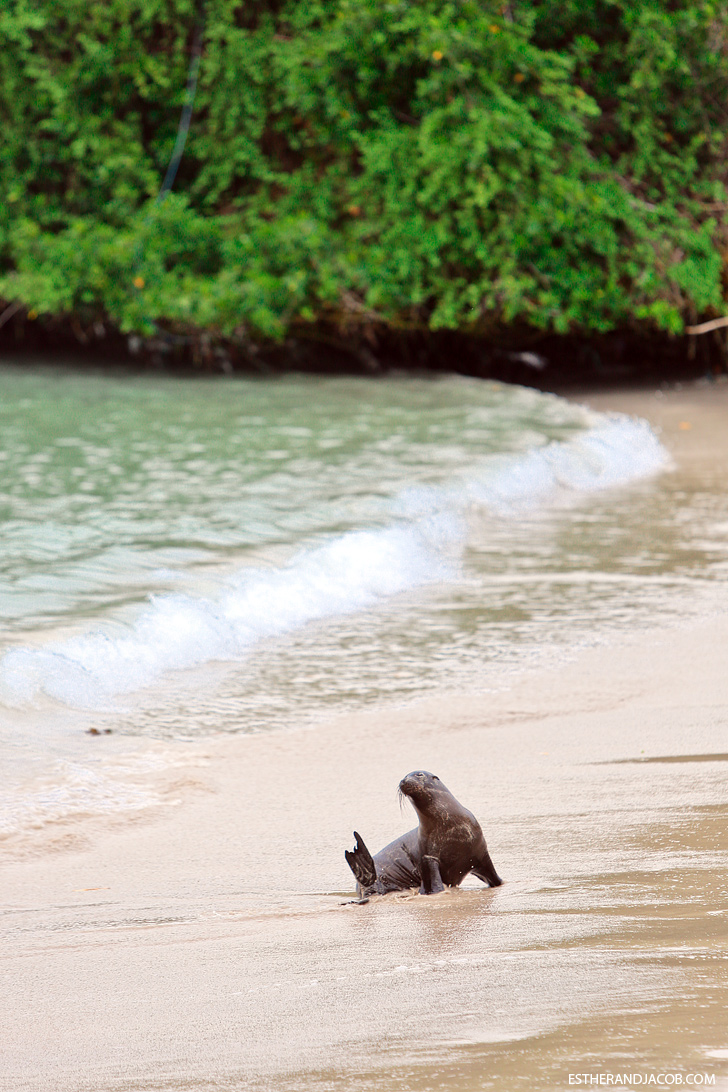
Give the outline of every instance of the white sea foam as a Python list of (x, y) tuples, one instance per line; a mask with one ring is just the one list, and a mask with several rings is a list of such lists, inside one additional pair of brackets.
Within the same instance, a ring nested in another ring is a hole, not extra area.
[(15, 835), (27, 828), (38, 830), (48, 824), (64, 822), (91, 814), (116, 813), (120, 811), (138, 811), (161, 803), (161, 797), (146, 788), (109, 776), (101, 771), (91, 769), (79, 763), (64, 762), (40, 779), (32, 790), (26, 785), (22, 788), (5, 788), (0, 796), (0, 839)]
[(516, 516), (521, 512), (535, 507), (567, 500), (581, 493), (588, 493), (622, 484), (658, 473), (670, 464), (670, 457), (647, 421), (618, 414), (590, 414), (591, 427), (568, 441), (548, 443), (516, 455), (494, 455), (484, 460), (478, 472), (449, 486), (407, 490), (399, 499), (399, 511), (411, 519), (446, 506), (463, 508), (475, 504), (500, 514)]
[(10, 697), (22, 702), (31, 700), (40, 692), (80, 708), (93, 708), (111, 696), (144, 688), (166, 671), (187, 668), (207, 661), (235, 659), (262, 638), (281, 635), (314, 620), (367, 608), (382, 599), (421, 584), (446, 577), (453, 570), (447, 546), (461, 540), (463, 531), (458, 518), (441, 516), (414, 524), (350, 532), (324, 545), (299, 552), (284, 569), (246, 569), (232, 576), (217, 598), (174, 594), (155, 597), (131, 627), (90, 632), (41, 649), (14, 648), (0, 660), (0, 687)]
[(666, 453), (647, 422), (620, 417), (609, 417), (582, 435), (565, 443), (553, 443), (532, 450), (520, 458), (509, 461), (502, 459), (496, 479), (483, 489), (480, 483), (473, 483), (472, 494), (486, 504), (495, 504), (504, 507), (516, 505), (532, 506), (560, 492), (587, 492), (619, 484), (653, 473), (666, 465)]
[(144, 688), (165, 673), (210, 661), (237, 659), (262, 639), (290, 632), (312, 621), (369, 608), (388, 597), (453, 574), (468, 529), (463, 515), (476, 504), (514, 517), (525, 508), (552, 503), (565, 496), (605, 488), (658, 472), (669, 463), (668, 455), (647, 423), (620, 415), (591, 415), (591, 427), (568, 441), (549, 443), (520, 454), (492, 456), (473, 468), (472, 476), (441, 486), (405, 492), (394, 505), (397, 522), (389, 526), (348, 532), (321, 545), (299, 551), (283, 569), (246, 568), (232, 575), (215, 598), (172, 594), (155, 597), (132, 625), (90, 632), (39, 649), (15, 648), (0, 659), (0, 697), (11, 703), (26, 703), (42, 693), (74, 707), (95, 708), (108, 703), (114, 696)]

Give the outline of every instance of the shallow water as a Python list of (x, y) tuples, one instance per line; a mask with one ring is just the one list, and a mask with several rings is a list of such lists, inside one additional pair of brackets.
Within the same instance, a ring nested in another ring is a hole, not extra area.
[[(177, 811), (176, 821), (104, 836), (97, 848), (19, 864), (5, 873), (11, 884), (1, 923), (10, 941), (3, 965), (7, 1007), (0, 1086), (12, 1092), (216, 1092), (229, 1089), (395, 1092), (447, 1089), (568, 1089), (570, 1074), (636, 1074), (641, 1085), (660, 1074), (723, 1092), (728, 1087), (725, 772), (717, 750), (727, 689), (715, 685), (726, 627), (668, 639), (652, 661), (641, 646), (589, 657), (560, 673), (551, 692), (540, 673), (485, 701), (428, 700), (407, 711), (357, 714), (307, 732), (218, 737), (212, 750), (211, 793)], [(343, 833), (353, 821), (376, 847), (412, 821), (398, 812), (392, 775), (412, 752), (425, 753), (481, 819), (504, 885), (489, 891), (469, 878), (463, 888), (430, 897), (407, 893), (344, 906)]]
[(94, 726), (123, 736), (193, 738), (209, 732), (270, 730), (382, 700), (409, 700), (439, 686), (497, 688), (510, 673), (541, 657), (553, 660), (628, 628), (701, 612), (726, 573), (728, 508), (722, 493), (704, 494), (672, 469), (669, 456), (648, 424), (628, 416), (598, 414), (563, 398), (458, 377), (365, 379), (291, 376), (272, 380), (175, 378), (23, 366), (0, 370), (0, 426), (2, 467), (0, 561), (0, 743), (7, 772), (0, 827), (10, 834), (25, 823), (87, 810), (134, 810), (146, 799), (124, 756), (105, 770), (84, 756), (82, 729)]

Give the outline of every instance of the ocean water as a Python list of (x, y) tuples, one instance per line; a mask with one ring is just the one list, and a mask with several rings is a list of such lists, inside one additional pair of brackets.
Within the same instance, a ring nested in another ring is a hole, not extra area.
[[(161, 755), (134, 751), (132, 739), (187, 740), (222, 731), (273, 731), (371, 701), (408, 701), (433, 688), (494, 688), (529, 662), (553, 663), (581, 644), (608, 640), (610, 633), (677, 614), (708, 598), (727, 561), (717, 528), (723, 515), (686, 497), (659, 436), (644, 420), (596, 413), (566, 399), (517, 387), (455, 377), (188, 378), (117, 374), (35, 365), (0, 369), (0, 748), (6, 773), (0, 800), (0, 831), (7, 836), (77, 815), (138, 809), (148, 803), (140, 774)], [(109, 729), (125, 743), (105, 763), (88, 753), (87, 728)]]

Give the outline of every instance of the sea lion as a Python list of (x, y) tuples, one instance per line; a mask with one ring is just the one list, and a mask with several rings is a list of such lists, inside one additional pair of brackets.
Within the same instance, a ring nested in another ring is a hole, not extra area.
[(354, 851), (345, 851), (345, 857), (357, 880), (357, 889), (360, 901), (365, 901), (372, 895), (418, 887), (421, 894), (434, 894), (459, 885), (469, 872), (493, 888), (503, 883), (493, 866), (480, 825), (472, 813), (462, 806), (437, 776), (425, 771), (415, 771), (403, 778), (399, 785), (400, 794), (410, 799), (418, 815), (419, 826), (386, 846), (373, 859), (360, 835), (355, 831), (356, 845)]

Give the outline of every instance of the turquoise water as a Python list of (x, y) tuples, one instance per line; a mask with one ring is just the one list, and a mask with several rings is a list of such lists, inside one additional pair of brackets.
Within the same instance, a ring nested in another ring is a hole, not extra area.
[(392, 500), (418, 486), (444, 483), (470, 472), (474, 463), (493, 453), (529, 451), (553, 439), (566, 439), (584, 426), (586, 414), (562, 401), (543, 398), (521, 389), (481, 385), (461, 380), (367, 382), (358, 380), (288, 378), (275, 381), (196, 381), (17, 370), (4, 373), (0, 380), (0, 428), (3, 459), (0, 618), (13, 628), (43, 627), (118, 608), (174, 585), (181, 575), (212, 566), (242, 564), (246, 557), (270, 556), (321, 536), (392, 522)]
[[(700, 546), (677, 517), (668, 456), (648, 424), (621, 415), (599, 415), (567, 400), (521, 388), (454, 377), (206, 379), (100, 373), (28, 366), (0, 370), (0, 624), (0, 745), (16, 769), (37, 769), (50, 754), (68, 772), (69, 723), (109, 723), (122, 735), (197, 737), (207, 732), (271, 730), (333, 710), (389, 699), (408, 700), (433, 687), (492, 686), (503, 672), (577, 641), (600, 640), (611, 627), (630, 626), (699, 592), (726, 561)], [(77, 789), (88, 805), (90, 787)], [(116, 790), (103, 791), (110, 807)]]
[[(664, 455), (649, 428), (627, 420), (603, 420), (562, 399), (519, 388), (454, 378), (369, 380), (289, 377), (273, 381), (160, 379), (17, 370), (2, 375), (3, 468), (0, 615), (19, 649), (0, 653), (0, 698), (21, 703), (43, 693), (67, 704), (94, 709), (116, 695), (150, 687), (167, 673), (212, 661), (236, 661), (263, 639), (297, 631), (311, 622), (372, 608), (415, 588), (462, 581), (470, 525), (486, 516), (510, 537), (514, 523), (531, 509), (652, 472), (664, 464)], [(52, 630), (69, 625), (76, 635), (54, 642)], [(36, 651), (24, 644), (31, 632)]]

